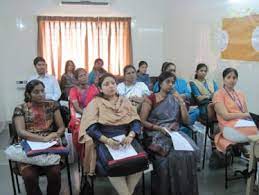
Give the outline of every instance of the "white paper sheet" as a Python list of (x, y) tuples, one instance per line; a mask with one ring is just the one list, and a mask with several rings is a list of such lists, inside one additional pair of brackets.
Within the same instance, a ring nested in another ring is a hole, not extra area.
[[(133, 147), (131, 146), (133, 145), (129, 145), (125, 147), (124, 146), (120, 146), (120, 148), (115, 150), (110, 147), (107, 145), (106, 145), (108, 149), (114, 160), (117, 160), (133, 156), (137, 155), (137, 153)], [(119, 136), (114, 137), (112, 138), (120, 142), (125, 138), (125, 135), (121, 135)]]
[(32, 150), (40, 150), (50, 148), (52, 146), (57, 144), (57, 141), (45, 142), (39, 142), (27, 141), (27, 142)]
[(240, 119), (236, 122), (235, 127), (255, 127), (256, 126), (254, 122), (255, 121), (248, 120)]
[(174, 147), (175, 150), (186, 151), (194, 151), (193, 147), (190, 144), (182, 135), (177, 132), (169, 131), (167, 128), (166, 130), (171, 137)]
[(81, 119), (82, 115), (80, 113), (76, 113), (76, 118), (77, 118)]

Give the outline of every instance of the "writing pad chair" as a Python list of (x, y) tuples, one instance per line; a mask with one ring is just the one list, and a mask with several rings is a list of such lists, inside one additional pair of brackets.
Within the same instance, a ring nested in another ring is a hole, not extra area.
[(181, 123), (181, 127), (187, 128), (191, 133), (191, 137), (192, 139), (195, 143), (196, 145), (197, 143), (197, 131), (190, 125), (185, 124)]
[[(11, 175), (13, 191), (15, 195), (17, 194), (16, 190), (16, 186), (17, 184), (18, 193), (20, 193), (20, 188), (18, 178), (18, 176), (21, 176), (21, 174), (18, 167), (18, 162), (17, 162), (10, 160), (9, 161), (9, 166)], [(66, 166), (67, 172), (68, 181), (69, 187), (70, 195), (72, 195), (72, 186), (70, 172), (70, 167), (68, 161), (68, 155), (63, 155), (65, 159), (65, 163), (60, 163), (61, 169), (64, 169)], [(18, 142), (18, 136), (15, 127), (13, 123), (9, 123), (9, 133), (10, 137), (9, 144), (14, 144)], [(62, 142), (63, 146), (66, 146), (67, 143), (63, 136), (62, 138)], [(41, 173), (40, 176), (44, 176), (44, 173)], [(15, 186), (14, 178), (15, 176), (16, 184)]]
[[(236, 179), (243, 178), (248, 179), (247, 182), (246, 195), (253, 193), (253, 188), (255, 184), (255, 180), (257, 169), (257, 163), (259, 159), (259, 137), (258, 135), (254, 135), (248, 137), (250, 143), (237, 144), (230, 146), (230, 149), (240, 145), (248, 145), (250, 144), (249, 163), (249, 168), (247, 163), (247, 169), (241, 171), (239, 170), (235, 171), (235, 177), (228, 177), (227, 169), (225, 166), (225, 187), (227, 190), (228, 186), (228, 181)], [(258, 130), (259, 128), (259, 115), (255, 114), (250, 112), (250, 115), (255, 124), (257, 128)], [(237, 173), (241, 174), (241, 176), (237, 177)], [(227, 164), (227, 162), (225, 159), (226, 163), (224, 164)], [(226, 155), (225, 158), (226, 160)], [(247, 160), (249, 159), (244, 159)]]
[[(228, 187), (228, 182), (232, 180), (241, 179), (241, 178), (248, 179), (246, 193), (248, 194), (253, 192), (251, 190), (254, 185), (255, 177), (255, 175), (257, 171), (257, 162), (259, 158), (259, 138), (258, 134), (253, 136), (249, 136), (249, 142), (243, 143), (236, 143), (229, 146), (226, 150), (224, 158), (225, 164), (225, 189), (229, 188)], [(229, 176), (227, 166), (228, 168), (228, 155), (231, 155), (231, 164), (233, 164), (233, 160), (234, 156), (240, 156), (240, 158), (242, 158), (241, 153), (238, 149), (245, 146), (246, 145), (250, 145), (250, 153), (249, 157), (250, 159), (245, 158), (243, 159), (247, 161), (246, 167), (247, 165), (246, 169), (242, 170), (237, 170), (234, 172), (234, 176)], [(253, 113), (249, 113), (256, 126), (258, 130), (259, 128), (259, 115)], [(236, 155), (237, 151), (240, 154)], [(249, 161), (249, 169), (248, 166), (248, 159)]]
[(257, 135), (253, 136), (249, 136), (250, 144), (251, 142), (250, 151), (249, 167), (248, 172), (248, 177), (246, 189), (246, 195), (250, 195), (254, 194), (254, 190), (256, 186), (256, 179), (257, 167), (257, 163), (259, 160), (259, 136)]
[[(247, 179), (253, 174), (253, 170), (249, 170), (248, 167), (248, 161), (249, 159), (242, 157), (240, 148), (245, 146), (249, 145), (249, 142), (244, 142), (246, 143), (235, 143), (228, 146), (224, 154), (224, 160), (225, 178), (225, 190), (226, 188), (227, 190), (229, 181), (240, 179)], [(236, 170), (234, 171), (234, 175), (230, 176), (228, 172), (228, 167), (229, 165), (233, 165), (234, 159), (235, 156), (246, 161), (246, 168), (243, 170)], [(253, 144), (254, 138), (250, 139), (252, 142), (251, 148), (250, 151), (250, 158), (253, 158), (253, 154), (251, 154), (251, 150), (254, 146)], [(258, 129), (258, 126), (257, 121), (256, 121), (253, 119), (256, 124), (256, 125)], [(250, 136), (253, 137), (259, 137), (257, 136)]]
[(247, 161), (246, 166), (247, 167), (243, 170), (236, 170), (234, 171), (234, 175), (230, 176), (228, 172), (228, 167), (229, 165), (233, 165), (234, 161), (234, 156), (238, 156), (237, 155), (238, 148), (242, 147), (246, 145), (249, 145), (248, 141), (247, 143), (239, 143), (233, 144), (228, 146), (224, 155), (224, 160), (225, 178), (225, 190), (226, 188), (227, 190), (229, 181), (241, 179), (246, 179), (248, 178), (250, 174), (248, 171), (248, 159), (242, 158), (241, 153), (238, 155), (240, 159)]
[(198, 121), (204, 125), (206, 127), (204, 139), (203, 156), (202, 167), (204, 170), (206, 154), (207, 138), (208, 138), (213, 141), (214, 141), (214, 134), (215, 136), (214, 128), (214, 124), (218, 123), (216, 116), (216, 113), (214, 109), (214, 104), (212, 104), (210, 100), (206, 99), (202, 101), (198, 101), (196, 97), (192, 94), (193, 98), (198, 106), (199, 107), (205, 107), (205, 114), (199, 117)]

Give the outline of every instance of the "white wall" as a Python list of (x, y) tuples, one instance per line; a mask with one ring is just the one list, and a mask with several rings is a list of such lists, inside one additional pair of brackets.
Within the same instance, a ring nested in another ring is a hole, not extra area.
[(230, 60), (220, 60), (220, 51), (217, 46), (216, 41), (220, 39), (217, 36), (217, 32), (221, 27), (222, 18), (248, 15), (251, 13), (259, 13), (259, 0), (222, 0), (218, 1), (206, 0), (184, 1), (179, 0), (175, 1), (171, 1), (169, 6), (173, 11), (166, 13), (166, 23), (168, 27), (164, 36), (167, 41), (165, 43), (164, 55), (165, 59), (170, 59), (177, 64), (178, 73), (185, 78), (193, 78), (194, 71), (198, 62), (206, 62), (209, 66), (209, 76), (218, 81), (221, 86), (222, 80), (222, 70), (227, 67), (231, 66), (237, 68), (239, 75), (239, 81), (237, 87), (246, 93), (249, 106), (249, 110), (254, 112), (259, 113), (259, 103), (258, 105), (259, 90), (256, 86), (259, 82), (259, 62), (240, 61)]
[[(217, 80), (221, 80), (221, 73), (223, 68), (230, 65), (234, 65), (239, 71), (240, 75), (238, 87), (247, 93), (249, 104), (249, 108), (253, 111), (259, 113), (259, 109), (256, 103), (256, 97), (259, 97), (259, 90), (253, 87), (259, 82), (257, 77), (259, 70), (258, 63), (254, 62), (225, 61), (219, 60), (220, 53), (215, 46), (214, 42), (215, 32), (220, 28), (221, 22), (223, 17), (229, 17), (240, 14), (242, 12), (258, 11), (259, 5), (259, 0), (236, 0), (244, 3), (242, 4), (230, 4), (228, 0), (215, 1), (209, 0), (197, 0), (193, 1), (181, 0), (113, 0), (112, 5), (108, 7), (64, 6), (59, 5), (60, 0), (0, 0), (0, 40), (1, 46), (0, 50), (1, 64), (0, 91), (1, 91), (0, 102), (0, 121), (10, 120), (11, 114), (15, 105), (22, 102), (23, 98), (23, 90), (18, 90), (14, 81), (27, 79), (34, 71), (32, 60), (36, 55), (37, 49), (37, 27), (36, 16), (41, 15), (94, 16), (128, 16), (132, 17), (132, 30), (134, 63), (140, 60), (144, 60), (148, 61), (150, 65), (149, 70), (152, 75), (158, 75), (160, 71), (160, 67), (163, 61), (170, 60), (177, 64), (178, 73), (186, 78), (191, 78), (197, 62), (202, 61), (208, 63), (211, 76)], [(17, 28), (16, 23), (20, 21), (24, 24), (24, 29)]]
[[(1, 65), (5, 69), (1, 69), (2, 75), (0, 78), (1, 101), (0, 102), (0, 121), (10, 120), (11, 114), (15, 105), (21, 103), (23, 99), (23, 91), (16, 88), (15, 81), (27, 79), (31, 74), (34, 74), (34, 68), (32, 62), (37, 53), (37, 25), (36, 16), (40, 15), (79, 16), (131, 16), (133, 23), (132, 30), (134, 62), (141, 60), (147, 60), (150, 64), (150, 70), (154, 73), (156, 69), (155, 65), (159, 65), (163, 59), (163, 52), (164, 44), (163, 36), (164, 16), (163, 11), (167, 5), (161, 1), (151, 0), (113, 0), (111, 6), (106, 7), (72, 6), (59, 6), (60, 0), (0, 0), (0, 42), (2, 46), (0, 49)], [(16, 23), (21, 21), (24, 26), (23, 30), (16, 27)]]

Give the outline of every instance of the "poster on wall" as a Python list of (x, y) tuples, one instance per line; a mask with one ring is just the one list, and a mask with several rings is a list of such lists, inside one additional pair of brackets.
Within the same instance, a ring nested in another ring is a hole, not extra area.
[(221, 58), (224, 59), (238, 60), (249, 61), (259, 61), (259, 15), (248, 15), (250, 16), (231, 18), (227, 18), (223, 19), (223, 21), (222, 30), (228, 34), (228, 41), (227, 46), (221, 53)]

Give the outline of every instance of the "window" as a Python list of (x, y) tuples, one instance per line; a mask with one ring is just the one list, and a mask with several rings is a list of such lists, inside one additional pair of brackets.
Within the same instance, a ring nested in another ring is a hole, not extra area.
[(104, 61), (104, 68), (109, 72), (115, 75), (122, 75), (124, 66), (132, 63), (132, 53), (131, 30), (131, 18), (109, 18), (101, 17), (97, 18), (87, 17), (61, 17), (39, 16), (38, 19), (38, 55), (43, 57), (46, 59), (48, 66), (48, 73), (54, 75), (59, 79), (64, 72), (65, 66), (64, 68), (66, 60), (73, 60), (77, 67), (83, 67), (90, 71), (92, 70), (94, 61), (95, 59), (101, 57)]

